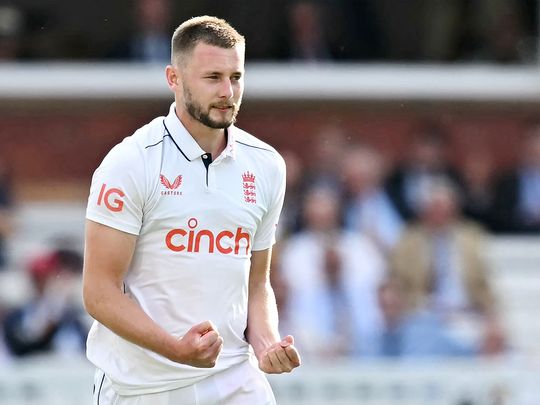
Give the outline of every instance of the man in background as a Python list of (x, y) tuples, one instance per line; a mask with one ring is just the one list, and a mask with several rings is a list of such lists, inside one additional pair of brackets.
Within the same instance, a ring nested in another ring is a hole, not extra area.
[[(504, 340), (497, 313), (496, 302), (489, 278), (487, 264), (484, 258), (485, 235), (479, 226), (463, 219), (460, 212), (458, 189), (447, 179), (441, 178), (429, 186), (427, 193), (420, 203), (419, 220), (409, 226), (403, 233), (391, 258), (391, 273), (401, 287), (406, 308), (410, 311), (428, 314), (427, 318), (435, 319), (455, 336), (459, 335), (462, 347), (468, 346), (470, 353), (479, 352), (494, 354), (502, 351)], [(430, 349), (432, 353), (449, 354), (447, 340), (438, 339)], [(437, 347), (437, 342), (445, 344)], [(427, 344), (420, 349), (425, 351)]]

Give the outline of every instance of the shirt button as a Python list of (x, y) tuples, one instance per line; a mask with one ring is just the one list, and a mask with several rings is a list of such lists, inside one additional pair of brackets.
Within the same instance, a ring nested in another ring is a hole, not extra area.
[(207, 159), (208, 157), (209, 156), (205, 154), (201, 157), (203, 157), (203, 159)]

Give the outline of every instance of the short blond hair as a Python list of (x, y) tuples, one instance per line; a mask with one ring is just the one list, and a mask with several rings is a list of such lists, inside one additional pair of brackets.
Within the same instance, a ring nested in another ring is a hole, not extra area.
[(172, 37), (171, 46), (171, 63), (174, 63), (188, 55), (195, 47), (200, 42), (210, 45), (228, 49), (233, 48), (239, 44), (245, 44), (245, 38), (234, 29), (229, 23), (222, 19), (216, 17), (206, 16), (193, 17), (181, 24), (175, 31)]

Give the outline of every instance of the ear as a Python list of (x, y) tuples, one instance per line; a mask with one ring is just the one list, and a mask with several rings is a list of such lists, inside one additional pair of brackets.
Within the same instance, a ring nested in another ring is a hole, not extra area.
[(179, 73), (177, 69), (171, 65), (167, 65), (165, 72), (168, 86), (174, 92), (181, 86), (180, 81)]

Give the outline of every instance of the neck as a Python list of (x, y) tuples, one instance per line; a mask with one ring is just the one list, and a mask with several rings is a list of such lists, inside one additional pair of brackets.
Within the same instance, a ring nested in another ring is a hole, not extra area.
[(178, 111), (177, 109), (176, 113), (179, 119), (190, 134), (204, 151), (211, 154), (215, 159), (225, 148), (226, 146), (225, 129), (215, 129), (206, 126), (195, 119), (186, 111)]

